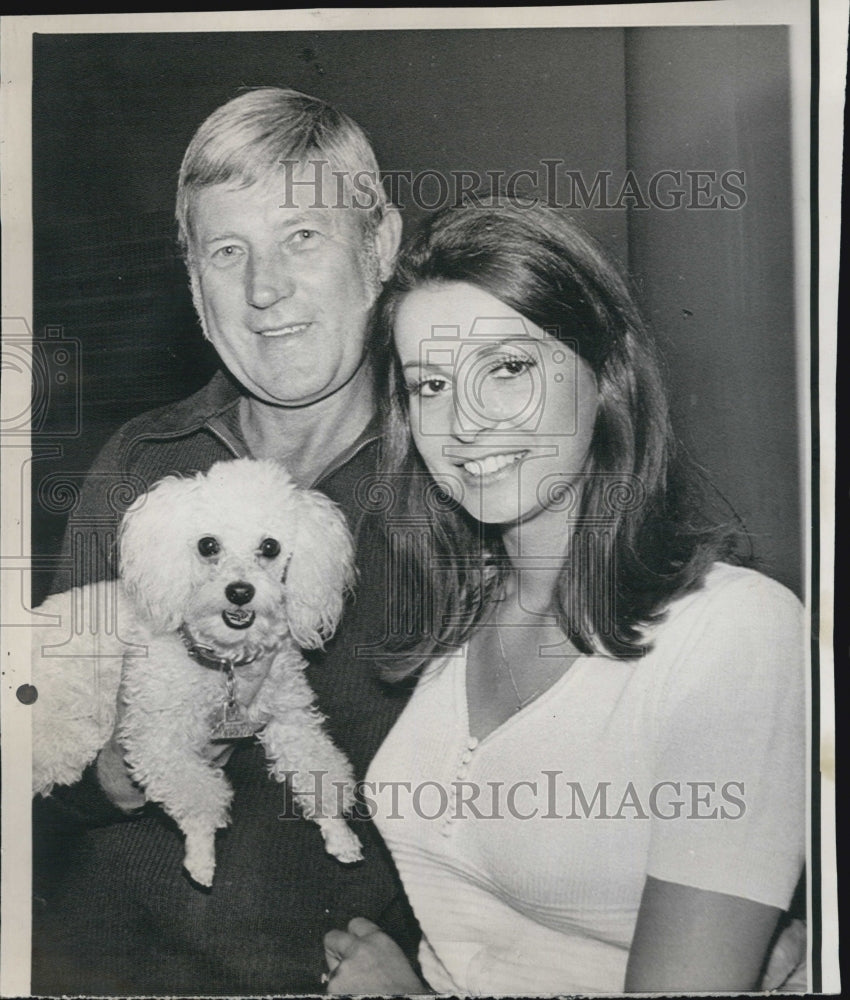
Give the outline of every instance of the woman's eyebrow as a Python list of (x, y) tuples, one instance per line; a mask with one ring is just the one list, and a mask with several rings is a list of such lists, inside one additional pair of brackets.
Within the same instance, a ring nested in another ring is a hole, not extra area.
[(525, 335), (514, 335), (492, 340), (488, 343), (482, 339), (481, 346), (490, 349), (497, 349), (504, 346), (516, 343), (522, 344), (531, 343), (539, 343), (540, 339), (529, 334)]
[[(517, 344), (540, 343), (540, 339), (530, 335), (520, 336), (513, 335), (495, 340), (488, 340), (483, 337), (479, 343), (474, 340), (465, 342), (460, 345), (464, 348), (468, 348), (485, 355), (492, 353), (508, 345)], [(433, 369), (439, 371), (450, 371), (454, 367), (451, 363), (443, 364), (433, 361), (419, 359), (402, 363), (402, 369), (421, 368)], [(430, 339), (426, 338), (422, 344), (432, 343)]]
[(431, 369), (439, 371), (450, 370), (451, 366), (446, 366), (431, 362), (415, 360), (407, 362), (402, 365), (402, 369), (405, 371), (409, 369)]

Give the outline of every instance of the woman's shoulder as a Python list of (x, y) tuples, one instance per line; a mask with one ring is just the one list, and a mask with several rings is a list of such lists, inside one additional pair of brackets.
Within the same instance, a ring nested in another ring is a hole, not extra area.
[(756, 570), (717, 561), (709, 569), (699, 585), (673, 600), (669, 605), (662, 621), (662, 627), (687, 619), (722, 616), (737, 620), (756, 617), (771, 620), (777, 617), (783, 618), (790, 613), (797, 615), (802, 612), (802, 605), (794, 593), (778, 581)]
[(669, 607), (667, 617), (653, 629), (653, 646), (644, 661), (643, 681), (649, 684), (662, 708), (666, 722), (692, 714), (696, 722), (720, 725), (720, 719), (747, 717), (749, 728), (757, 725), (756, 719), (766, 713), (767, 719), (784, 712), (797, 723), (802, 717), (808, 646), (803, 605), (789, 589), (773, 579), (754, 570), (718, 563), (711, 568), (700, 588), (677, 599)]
[(679, 662), (699, 657), (701, 651), (710, 652), (712, 657), (738, 661), (749, 660), (752, 665), (770, 650), (794, 651), (800, 656), (804, 641), (804, 614), (802, 604), (789, 588), (762, 573), (751, 569), (719, 562), (712, 565), (699, 586), (673, 600), (660, 620), (647, 633), (655, 658), (670, 658)]

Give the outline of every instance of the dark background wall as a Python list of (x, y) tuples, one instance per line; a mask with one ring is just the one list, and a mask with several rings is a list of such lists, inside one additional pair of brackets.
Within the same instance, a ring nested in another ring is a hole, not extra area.
[[(543, 160), (558, 160), (591, 183), (597, 172), (607, 171), (614, 202), (628, 168), (644, 186), (657, 170), (745, 170), (746, 203), (738, 209), (643, 209), (634, 199), (576, 212), (587, 227), (632, 271), (643, 308), (658, 330), (668, 363), (675, 412), (683, 439), (746, 522), (767, 571), (800, 592), (800, 491), (793, 314), (787, 39), (783, 28), (579, 29), (77, 35), (35, 36), (33, 57), (33, 186), (35, 335), (46, 340), (48, 366), (58, 337), (71, 344), (65, 385), (54, 384), (48, 407), (39, 411), (40, 443), (56, 446), (36, 455), (33, 466), (33, 553), (55, 555), (71, 496), (57, 486), (82, 474), (108, 435), (130, 416), (189, 394), (205, 382), (217, 363), (197, 326), (175, 240), (173, 200), (182, 152), (202, 118), (245, 86), (288, 85), (327, 99), (353, 116), (371, 134), (383, 169), (420, 172), (540, 170)], [(402, 198), (406, 230), (422, 215), (407, 196)], [(42, 596), (50, 567), (34, 579), (34, 599)]]
[(644, 313), (660, 335), (669, 367), (674, 416), (684, 443), (710, 474), (745, 522), (764, 570), (799, 592), (802, 555), (798, 390), (796, 383), (787, 33), (782, 29), (672, 29), (636, 29), (626, 32), (628, 164), (641, 177), (674, 166), (682, 170), (745, 171), (746, 204), (739, 210), (635, 211), (629, 212), (629, 258), (633, 276), (640, 289)]

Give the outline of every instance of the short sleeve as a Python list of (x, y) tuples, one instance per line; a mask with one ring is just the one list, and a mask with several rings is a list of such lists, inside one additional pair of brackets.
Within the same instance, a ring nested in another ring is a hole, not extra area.
[(668, 627), (677, 652), (665, 674), (657, 719), (654, 787), (661, 789), (652, 816), (648, 874), (663, 880), (744, 898), (787, 909), (804, 863), (806, 806), (806, 641), (802, 606), (789, 590), (757, 573), (724, 567), (721, 584), (698, 596), (680, 616), (674, 615)]

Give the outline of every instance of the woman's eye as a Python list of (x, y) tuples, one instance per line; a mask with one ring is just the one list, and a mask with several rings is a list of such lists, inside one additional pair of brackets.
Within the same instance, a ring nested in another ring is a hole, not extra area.
[(197, 546), (199, 553), (204, 557), (210, 557), (220, 552), (220, 546), (218, 540), (212, 536), (204, 536), (198, 540)]
[(412, 383), (408, 384), (407, 388), (410, 395), (426, 397), (433, 397), (442, 393), (445, 389), (447, 385), (447, 381), (442, 378), (434, 377), (425, 379)]
[(523, 374), (533, 367), (535, 363), (531, 358), (510, 356), (500, 359), (492, 366), (491, 373), (497, 377), (504, 378), (512, 378)]
[(275, 538), (265, 538), (260, 546), (260, 553), (263, 557), (271, 559), (274, 558), (280, 554), (281, 548), (280, 544)]

